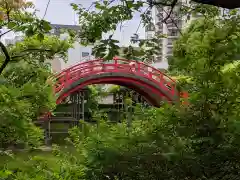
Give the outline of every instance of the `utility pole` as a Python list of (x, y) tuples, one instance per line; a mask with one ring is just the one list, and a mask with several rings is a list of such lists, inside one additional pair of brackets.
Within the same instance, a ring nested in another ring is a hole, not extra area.
[(125, 31), (124, 28), (129, 26), (126, 25), (124, 24), (120, 27), (121, 35), (121, 45), (123, 42), (125, 37), (124, 34)]

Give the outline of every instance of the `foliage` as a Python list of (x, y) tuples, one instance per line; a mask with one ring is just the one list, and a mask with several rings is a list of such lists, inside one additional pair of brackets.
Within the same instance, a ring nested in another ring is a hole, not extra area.
[(122, 57), (126, 58), (127, 59), (131, 59), (145, 62), (146, 63), (152, 63), (154, 60), (160, 53), (162, 49), (160, 43), (161, 45), (160, 41), (166, 36), (155, 36), (150, 39), (146, 39), (142, 40), (137, 39), (133, 40), (133, 43), (138, 43), (139, 48), (135, 48), (131, 45), (124, 49)]
[(117, 93), (119, 90), (120, 92), (121, 86), (117, 85), (113, 85), (109, 87), (108, 90), (109, 93)]
[(46, 35), (51, 29), (50, 23), (37, 17), (33, 4), (22, 0), (4, 0), (0, 2), (0, 26), (8, 29), (0, 34), (0, 38), (10, 32), (19, 33), (24, 36), (21, 41), (14, 44), (5, 45), (0, 41), (0, 45), (2, 52), (0, 55), (0, 88), (1, 94), (0, 119), (1, 123), (0, 127), (1, 131), (0, 136), (1, 148), (6, 148), (9, 146), (14, 146), (20, 144), (33, 147), (39, 146), (43, 137), (43, 132), (32, 123), (41, 115), (47, 111), (51, 111), (55, 106), (55, 100), (53, 92), (52, 84), (46, 83), (48, 78), (51, 74), (48, 67), (47, 62), (51, 60), (56, 56), (64, 59), (66, 56), (67, 50), (71, 47), (72, 39), (60, 40), (57, 36)]
[(165, 36), (156, 36), (150, 39), (142, 40), (141, 40), (139, 44), (140, 47), (143, 55), (139, 57), (144, 62), (148, 62), (152, 63), (157, 56), (161, 53), (162, 48), (160, 44), (162, 43), (160, 43)]
[[(11, 31), (18, 32), (24, 32), (27, 36), (31, 36), (35, 34), (37, 34), (37, 35), (40, 40), (43, 39), (45, 33), (49, 32), (50, 29), (51, 31), (50, 23), (44, 20), (42, 20), (38, 19), (35, 13), (34, 5), (30, 2), (26, 2), (25, 0), (4, 0), (0, 2), (1, 13), (1, 17), (0, 21), (1, 27), (6, 26), (10, 30), (7, 33)], [(33, 11), (26, 11), (27, 9), (31, 9)]]
[(1, 131), (0, 135), (1, 143), (1, 148), (6, 148), (10, 145), (22, 144), (22, 143), (26, 145), (38, 146), (42, 135), (41, 131), (33, 125), (30, 118), (32, 114), (31, 110), (33, 105), (29, 102), (23, 99), (19, 99), (20, 96), (21, 98), (21, 91), (13, 87), (5, 86), (1, 85), (0, 89), (1, 93), (1, 115), (0, 113), (1, 119), (1, 125), (0, 127)]
[[(238, 159), (239, 139), (239, 105), (238, 101), (239, 97), (239, 88), (237, 84), (239, 76), (236, 72), (238, 68), (239, 40), (239, 18), (235, 11), (232, 11), (228, 17), (223, 19), (216, 18), (200, 19), (192, 23), (176, 44), (174, 48), (174, 56), (173, 67), (177, 68), (179, 72), (191, 77), (190, 83), (185, 82), (185, 86), (191, 94), (191, 105), (187, 110), (189, 114), (185, 114), (185, 121), (193, 131), (188, 130), (188, 136), (192, 137), (192, 141), (193, 149), (199, 165), (203, 167), (201, 171), (201, 178), (205, 177), (208, 179), (227, 179), (227, 177), (235, 177), (235, 171), (238, 171), (236, 161), (233, 159)], [(229, 162), (229, 165), (224, 162)]]
[[(104, 40), (100, 40), (100, 42), (93, 48), (93, 52), (94, 56), (98, 58), (102, 58), (106, 60), (112, 60), (114, 56), (119, 54), (119, 46), (114, 43), (118, 43), (118, 41), (117, 40), (113, 40), (111, 36), (110, 35), (109, 39)], [(107, 43), (107, 47), (106, 45)]]
[[(72, 3), (73, 10), (79, 15), (80, 30), (71, 34), (79, 38), (80, 38), (80, 43), (84, 45), (94, 45), (93, 55), (97, 57), (109, 60), (110, 59), (118, 54), (120, 48), (117, 40), (112, 39), (115, 30), (119, 27), (122, 29), (122, 24), (132, 19), (135, 13), (140, 13), (140, 20), (139, 25), (136, 29), (136, 33), (134, 33), (131, 39), (131, 43), (139, 43), (139, 47), (141, 48), (140, 52), (136, 52), (132, 47), (132, 45), (127, 48), (125, 52), (125, 57), (128, 59), (140, 59), (146, 62), (152, 62), (158, 56), (161, 49), (159, 46), (161, 40), (167, 36), (159, 32), (154, 27), (156, 36), (150, 39), (146, 40), (139, 39), (138, 30), (141, 24), (145, 27), (153, 26), (153, 20), (151, 16), (151, 10), (154, 8), (162, 8), (165, 6), (169, 7), (164, 9), (165, 17), (162, 17), (162, 23), (169, 24), (169, 23), (176, 24), (175, 20), (173, 20), (172, 15), (176, 16), (176, 21), (184, 16), (189, 18), (191, 15), (202, 14), (206, 17), (213, 17), (219, 14), (219, 9), (215, 7), (191, 2), (192, 3), (181, 3), (176, 0), (168, 1), (156, 1), (152, 0), (144, 1), (139, 0), (133, 1), (119, 0), (121, 1), (111, 0), (105, 0), (103, 1), (97, 1), (92, 3), (91, 6), (87, 8), (77, 4)], [(107, 33), (112, 34), (106, 39), (102, 39), (103, 35)]]
[(227, 19), (205, 18), (193, 22), (177, 42), (175, 47), (173, 60), (174, 69), (186, 76), (179, 79), (183, 87), (191, 93), (189, 107), (182, 107), (177, 105), (171, 107), (165, 106), (159, 109), (152, 109), (138, 112), (135, 116), (135, 120), (130, 131), (125, 124), (118, 124), (114, 125), (106, 123), (100, 123), (91, 128), (86, 125), (81, 133), (77, 130), (72, 132), (75, 145), (80, 152), (82, 164), (86, 167), (84, 175), (86, 179), (195, 179), (200, 180), (207, 179), (211, 180), (222, 179), (236, 179), (239, 174), (240, 135), (239, 126), (239, 87), (237, 82), (239, 81), (239, 62), (236, 58), (239, 53), (239, 18), (234, 14)]
[(90, 10), (76, 4), (71, 4), (73, 8), (79, 15), (79, 23), (81, 24), (81, 28), (79, 36), (83, 42), (84, 43), (93, 43), (102, 38), (102, 32), (107, 33), (108, 31), (115, 30), (119, 22), (123, 22), (123, 21), (132, 19), (133, 15), (135, 11), (139, 10), (143, 3), (139, 1), (137, 2), (128, 1), (124, 1), (124, 4), (113, 5), (111, 4), (115, 1), (106, 1), (100, 2), (96, 1), (91, 5), (94, 6), (97, 11), (90, 11)]
[[(186, 107), (178, 104), (170, 107), (166, 105), (158, 109), (154, 108), (144, 109), (136, 108), (134, 119), (131, 128), (125, 123), (113, 124), (101, 121), (94, 125), (81, 122), (81, 129), (73, 128), (70, 133), (72, 142), (78, 152), (76, 155), (70, 152), (65, 154), (57, 150), (53, 152), (61, 159), (55, 163), (60, 166), (54, 169), (48, 165), (44, 159), (36, 157), (28, 162), (29, 168), (14, 173), (6, 170), (0, 171), (0, 177), (12, 179), (117, 179), (125, 180), (136, 179), (140, 180), (151, 179), (177, 179), (181, 180), (192, 179), (201, 180), (236, 179), (239, 175), (240, 158), (239, 97), (239, 41), (240, 24), (238, 16), (233, 10), (227, 18), (218, 18), (213, 14), (192, 22), (174, 46), (174, 55), (171, 67), (177, 75), (181, 74), (178, 80), (182, 87), (190, 93), (190, 105)], [(26, 68), (26, 74), (20, 78), (13, 78), (11, 71), (6, 70), (4, 76), (5, 80), (0, 89), (1, 105), (3, 117), (8, 118), (6, 122), (14, 123), (14, 133), (9, 133), (13, 139), (7, 138), (15, 142), (15, 138), (25, 141), (26, 133), (22, 131), (23, 123), (31, 122), (28, 113), (34, 111), (35, 114), (39, 103), (44, 107), (44, 102), (39, 102), (37, 97), (32, 97), (28, 99), (22, 98), (25, 93), (32, 95), (37, 92), (47, 99), (44, 93), (47, 88), (43, 84), (46, 71), (38, 62), (39, 69), (30, 84), (24, 78), (32, 68)], [(118, 19), (123, 20), (128, 19), (131, 15), (132, 11), (124, 16), (110, 16), (113, 11), (117, 11), (127, 5), (111, 6), (109, 11), (107, 0), (103, 5), (96, 2), (95, 6), (100, 10), (100, 16), (97, 12), (91, 13), (73, 4), (73, 8), (84, 14), (80, 18), (87, 18), (85, 29), (83, 36), (89, 37), (89, 41), (100, 40), (101, 32), (113, 28), (111, 23), (104, 23), (108, 18), (116, 24)], [(96, 89), (92, 88), (93, 101), (99, 95)], [(92, 18), (96, 18), (103, 27), (97, 27)], [(34, 86), (34, 88), (23, 88), (25, 84)], [(46, 106), (51, 108), (51, 97)], [(131, 6), (137, 6), (134, 1)], [(22, 122), (18, 119), (27, 119)], [(95, 31), (90, 31), (94, 27)]]
[[(45, 35), (43, 40), (39, 40), (37, 36), (35, 35), (36, 36), (28, 37), (25, 38), (21, 41), (16, 43), (16, 44), (9, 47), (9, 52), (11, 56), (13, 62), (17, 62), (24, 59), (30, 63), (37, 64), (46, 62), (48, 60), (52, 60), (56, 56), (65, 60), (67, 56), (68, 49), (72, 47), (72, 44), (71, 46), (72, 41), (69, 39), (64, 40), (60, 40), (59, 37), (51, 35)], [(30, 58), (32, 58), (32, 61), (29, 61)]]
[[(79, 22), (81, 25), (81, 29), (77, 34), (77, 36), (80, 37), (82, 45), (94, 44), (95, 46), (93, 51), (93, 55), (97, 57), (103, 58), (108, 60), (113, 58), (114, 56), (119, 55), (119, 51), (120, 47), (116, 44), (120, 43), (116, 40), (112, 39), (112, 35), (110, 35), (108, 39), (101, 40), (103, 33), (107, 33), (111, 31), (115, 31), (120, 24), (133, 18), (134, 13), (138, 12), (142, 12), (142, 10), (144, 3), (141, 1), (128, 1), (122, 0), (121, 3), (117, 3), (117, 5), (114, 0), (112, 1), (94, 2), (89, 8), (85, 8), (80, 5), (75, 4), (71, 4), (73, 8), (79, 15)], [(146, 25), (150, 22), (151, 18), (149, 12), (150, 12), (148, 7), (148, 11), (144, 11), (141, 16), (142, 18), (142, 22)], [(129, 59), (133, 55), (129, 46), (129, 52), (127, 56)], [(92, 6), (94, 6), (95, 10), (91, 10)]]
[[(52, 58), (56, 52), (59, 52), (59, 55), (64, 55), (66, 48), (70, 48), (67, 44), (55, 37), (50, 37), (46, 38), (44, 37), (51, 29), (50, 23), (42, 19), (39, 19), (36, 15), (36, 11), (32, 3), (26, 2), (23, 0), (3, 0), (0, 4), (0, 13), (1, 11), (0, 20), (0, 26), (8, 29), (0, 35), (0, 37), (4, 36), (10, 32), (19, 33), (30, 38), (26, 38), (23, 43), (19, 43), (13, 47), (7, 47), (0, 41), (0, 45), (4, 58), (0, 61), (1, 63), (0, 70), (0, 74), (2, 74), (4, 70), (10, 62), (10, 61), (14, 61), (25, 58), (25, 56), (31, 56), (29, 55), (40, 57), (42, 62), (48, 58)], [(44, 47), (43, 45), (47, 43), (39, 44), (43, 41), (48, 41), (51, 40), (52, 44), (49, 43), (50, 46)], [(27, 9), (32, 9), (28, 12)]]
[(4, 73), (5, 83), (0, 86), (1, 93), (2, 97), (1, 104), (1, 127), (1, 147), (6, 147), (10, 145), (18, 144), (22, 144), (22, 143), (31, 145), (38, 146), (43, 136), (42, 131), (35, 127), (32, 123), (43, 113), (49, 110), (54, 109), (55, 105), (55, 100), (52, 89), (51, 85), (46, 85), (46, 81), (50, 73), (48, 70), (43, 67), (41, 67), (23, 62), (18, 62), (9, 66)]
[(186, 76), (180, 79), (182, 86), (190, 92), (190, 105), (187, 107), (175, 106), (141, 111), (135, 116), (135, 120), (130, 131), (127, 130), (126, 125), (122, 124), (111, 125), (106, 123), (102, 123), (98, 124), (94, 127), (85, 127), (83, 132), (75, 131), (74, 134), (75, 144), (81, 153), (82, 163), (86, 167), (84, 176), (88, 179), (195, 179), (200, 180), (207, 179), (211, 180), (222, 179), (236, 179), (239, 174), (240, 135), (239, 126), (239, 60), (236, 58), (239, 53), (239, 16), (233, 13), (226, 19), (219, 19), (215, 17), (198, 19), (192, 23), (175, 45), (173, 66), (177, 71)]
[(118, 55), (122, 58), (128, 59), (135, 60), (139, 61), (140, 59), (139, 57), (145, 54), (144, 53), (143, 51), (142, 53), (138, 47), (136, 48), (130, 45), (127, 47), (122, 47), (120, 50), (120, 54)]
[(101, 94), (102, 88), (99, 86), (95, 85), (91, 85), (91, 87), (90, 85), (88, 89), (89, 93), (88, 102), (87, 101), (88, 107), (88, 111), (92, 114), (90, 115), (95, 116), (97, 112), (99, 109), (98, 103), (101, 99)]

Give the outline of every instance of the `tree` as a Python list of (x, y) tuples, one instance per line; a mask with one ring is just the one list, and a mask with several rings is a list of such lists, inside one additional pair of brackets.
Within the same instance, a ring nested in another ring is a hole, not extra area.
[(42, 131), (33, 124), (38, 117), (47, 111), (50, 111), (54, 109), (56, 104), (52, 84), (47, 83), (49, 76), (52, 76), (50, 70), (47, 66), (47, 61), (51, 61), (56, 56), (65, 59), (67, 54), (67, 50), (71, 47), (72, 39), (61, 40), (56, 36), (47, 34), (51, 28), (49, 22), (37, 18), (34, 10), (33, 13), (26, 11), (26, 8), (34, 8), (31, 3), (27, 3), (24, 1), (0, 1), (1, 12), (4, 16), (0, 21), (1, 27), (5, 26), (9, 29), (0, 35), (1, 37), (10, 32), (20, 32), (23, 36), (22, 40), (12, 45), (5, 45), (0, 41), (0, 46), (2, 50), (2, 54), (0, 54), (0, 89), (1, 93), (0, 120), (0, 130), (1, 128), (0, 138), (1, 142), (0, 147), (6, 148), (10, 145), (23, 144), (29, 146), (37, 146), (41, 143), (40, 141), (43, 137)]
[[(44, 34), (48, 33), (51, 30), (50, 23), (42, 19), (37, 18), (35, 11), (31, 12), (26, 11), (26, 9), (30, 8), (34, 10), (33, 8), (34, 8), (33, 4), (28, 2), (25, 2), (25, 0), (1, 0), (0, 3), (1, 17), (0, 22), (0, 26), (3, 27), (7, 27), (8, 29), (7, 31), (2, 33), (0, 36), (1, 37), (5, 35), (10, 32), (19, 32), (23, 33), (27, 36), (29, 37), (36, 36), (39, 40), (43, 40), (44, 38)], [(16, 54), (15, 53), (13, 58), (9, 51), (5, 45), (1, 42), (0, 41), (0, 46), (3, 53), (5, 57), (0, 67), (0, 76), (3, 72), (3, 71), (12, 59), (17, 57), (18, 56), (23, 53), (30, 53), (33, 51), (38, 51), (38, 49), (26, 48)], [(44, 49), (40, 49), (40, 51), (44, 51)]]
[[(2, 82), (0, 86), (1, 96), (1, 104), (0, 108), (1, 112), (1, 121), (0, 126), (1, 132), (0, 137), (1, 143), (0, 147), (7, 147), (10, 145), (19, 144), (23, 143), (27, 145), (31, 145), (38, 146), (43, 136), (40, 130), (33, 124), (41, 115), (54, 109), (56, 105), (56, 101), (53, 89), (53, 84), (46, 83), (48, 79), (52, 75), (49, 68), (46, 65), (46, 60), (52, 58), (56, 55), (63, 57), (65, 56), (67, 51), (70, 46), (67, 41), (61, 41), (56, 37), (49, 37), (45, 36), (44, 40), (40, 41), (34, 36), (17, 43), (9, 48), (9, 52), (12, 56), (11, 61), (5, 69), (1, 77), (2, 78)], [(28, 48), (27, 52), (23, 51)]]
[(239, 142), (240, 138), (239, 119), (239, 76), (239, 40), (240, 26), (239, 17), (236, 13), (236, 11), (232, 11), (228, 17), (222, 18), (210, 15), (192, 22), (174, 46), (174, 51), (172, 67), (186, 77), (179, 80), (182, 87), (188, 90), (190, 94), (190, 104), (187, 108), (180, 105), (176, 105), (171, 107), (166, 106), (158, 109), (150, 109), (144, 112), (140, 110), (139, 114), (135, 116), (136, 119), (131, 130), (127, 131), (126, 125), (121, 124), (115, 125), (110, 125), (106, 123), (101, 123), (93, 127), (86, 127), (82, 133), (76, 130), (72, 133), (75, 137), (75, 144), (81, 154), (82, 161), (85, 167), (85, 179), (92, 179), (195, 179), (199, 180), (234, 179), (238, 177), (239, 171)]
[[(141, 24), (145, 27), (152, 25), (151, 9), (155, 7), (158, 8), (168, 7), (164, 9), (164, 17), (162, 18), (162, 22), (167, 24), (172, 23), (176, 25), (175, 20), (172, 15), (177, 13), (177, 19), (199, 12), (205, 14), (209, 14), (209, 12), (215, 13), (219, 10), (217, 8), (206, 5), (200, 5), (196, 3), (192, 3), (188, 4), (179, 2), (178, 0), (166, 1), (156, 1), (152, 0), (144, 1), (130, 1), (120, 0), (118, 4), (116, 0), (110, 1), (105, 0), (101, 2), (97, 1), (92, 3), (90, 7), (87, 8), (73, 3), (71, 4), (73, 8), (79, 15), (79, 22), (81, 29), (79, 32), (75, 32), (75, 35), (81, 39), (80, 42), (84, 45), (92, 44), (95, 46), (93, 52), (94, 56), (101, 58), (107, 59), (107, 60), (111, 59), (118, 54), (120, 48), (118, 45), (118, 41), (113, 39), (113, 35), (114, 33), (109, 36), (109, 38), (102, 40), (103, 33), (109, 33), (116, 30), (118, 26), (121, 27), (123, 23), (132, 19), (135, 13), (140, 12), (141, 19), (139, 23), (139, 27), (136, 27), (136, 32), (131, 38), (132, 43), (139, 43), (139, 47), (141, 48), (140, 53), (144, 52), (145, 56), (140, 56), (144, 61), (148, 61), (157, 56), (161, 50), (160, 46), (157, 51), (156, 47), (159, 46), (159, 41), (167, 36), (163, 34), (158, 34), (153, 38), (149, 40), (140, 40), (137, 33), (139, 28)], [(128, 59), (133, 52), (130, 46), (127, 55)], [(94, 10), (91, 8), (94, 7)]]
[[(187, 114), (184, 113), (183, 123), (180, 132), (186, 137), (191, 137), (191, 145), (194, 153), (196, 164), (199, 169), (199, 177), (209, 179), (223, 179), (234, 178), (235, 174), (238, 169), (236, 167), (238, 163), (233, 159), (238, 159), (239, 139), (239, 105), (238, 101), (239, 97), (239, 88), (236, 84), (240, 76), (235, 72), (238, 68), (239, 56), (238, 55), (240, 51), (239, 46), (240, 41), (239, 37), (240, 29), (239, 15), (237, 15), (237, 11), (234, 10), (226, 17), (219, 18), (219, 16), (204, 18), (194, 21), (179, 40), (176, 43), (174, 47), (174, 56), (172, 68), (176, 69), (182, 74), (190, 77), (190, 82), (183, 82), (183, 87), (187, 88), (190, 93), (190, 106), (187, 110)], [(184, 126), (189, 130), (185, 135)]]
[[(170, 107), (166, 105), (161, 108), (144, 110), (138, 109), (131, 129), (127, 128), (125, 124), (112, 124), (101, 122), (93, 126), (83, 123), (82, 130), (75, 128), (71, 131), (72, 140), (78, 152), (75, 157), (69, 153), (58, 155), (62, 158), (59, 168), (55, 169), (46, 165), (44, 161), (36, 160), (36, 166), (29, 166), (29, 170), (14, 174), (12, 179), (106, 179), (120, 179), (124, 180), (137, 179), (178, 179), (182, 180), (191, 179), (201, 180), (232, 179), (237, 179), (239, 175), (240, 134), (239, 123), (239, 55), (240, 19), (234, 10), (225, 19), (218, 18), (216, 9), (208, 8), (212, 10), (205, 12), (206, 16), (193, 22), (186, 30), (175, 44), (172, 66), (176, 71), (186, 77), (178, 79), (181, 86), (190, 92), (190, 105), (186, 107), (178, 104)], [(16, 103), (18, 99), (3, 88), (2, 91), (8, 96), (2, 96), (5, 102), (4, 106), (7, 117), (17, 117), (8, 110), (13, 107), (14, 112), (25, 111), (29, 109), (26, 104), (23, 109)], [(89, 38), (100, 38), (98, 27), (94, 27), (98, 36)], [(116, 7), (108, 12), (118, 11)], [(94, 18), (102, 18), (93, 13)], [(15, 78), (9, 78), (11, 82), (15, 82)], [(104, 9), (101, 13), (109, 13)], [(25, 102), (18, 100), (19, 104)], [(91, 35), (92, 31), (86, 31)], [(13, 98), (10, 102), (9, 97)]]

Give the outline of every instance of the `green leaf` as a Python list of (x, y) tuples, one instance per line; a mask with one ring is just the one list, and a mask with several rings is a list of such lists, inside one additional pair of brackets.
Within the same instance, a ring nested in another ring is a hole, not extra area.
[(45, 29), (45, 32), (49, 32), (52, 28), (50, 25), (50, 22), (44, 21), (42, 22), (43, 28), (44, 31)]
[(9, 30), (10, 29), (14, 28), (17, 24), (16, 22), (11, 22), (13, 21), (9, 22), (7, 26), (8, 26)]
[(26, 36), (33, 36), (34, 34), (33, 26), (29, 26), (26, 30), (25, 32)]
[(77, 11), (78, 9), (78, 5), (74, 3), (69, 4), (72, 6), (73, 10)]
[(44, 34), (40, 33), (38, 33), (37, 36), (38, 40), (40, 40), (40, 41), (44, 40)]

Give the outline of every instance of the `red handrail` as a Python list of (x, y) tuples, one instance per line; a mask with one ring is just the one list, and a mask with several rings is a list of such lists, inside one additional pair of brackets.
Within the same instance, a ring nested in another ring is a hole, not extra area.
[[(134, 60), (130, 60), (119, 58), (113, 58), (114, 61), (118, 61), (119, 60), (123, 62), (127, 62), (128, 64), (132, 62), (143, 65), (143, 66), (148, 67), (155, 71), (160, 72), (158, 73), (163, 75), (172, 81), (175, 82), (175, 80), (174, 80), (169, 76), (161, 71), (155, 68), (154, 67), (139, 61)], [(58, 74), (56, 75), (58, 76), (64, 73), (65, 72), (75, 68), (79, 66), (83, 66), (84, 64), (88, 64), (96, 62), (108, 62), (103, 60), (105, 59), (96, 59), (94, 60), (86, 61), (76, 64), (64, 69)]]
[(148, 67), (154, 70), (155, 71), (156, 71), (168, 78), (172, 81), (175, 82), (175, 80), (171, 78), (171, 77), (159, 70), (155, 68), (154, 67), (144, 63), (144, 62), (133, 60), (129, 60), (118, 58), (116, 59), (119, 60), (131, 62), (136, 62), (145, 66), (146, 67)]
[[(168, 86), (169, 91), (173, 92), (175, 89), (175, 81), (170, 77), (164, 73), (157, 69), (153, 67), (142, 62), (137, 61), (133, 60), (129, 60), (118, 58), (114, 58), (112, 63), (107, 63), (109, 62), (102, 60), (104, 59), (99, 59), (88, 61), (87, 61), (77, 64), (65, 69), (60, 73), (55, 76), (58, 80), (58, 82), (54, 85), (56, 85), (55, 90), (56, 93), (60, 91), (61, 91), (61, 89), (69, 85), (75, 81), (81, 78), (84, 78), (84, 76), (87, 76), (100, 73), (109, 72), (113, 72), (132, 73), (147, 78), (152, 81), (154, 81), (158, 84), (164, 88)], [(156, 78), (158, 79), (154, 79), (154, 77)]]
[[(116, 57), (111, 61), (114, 61), (110, 63), (109, 61), (104, 61), (104, 59), (97, 59), (89, 61), (85, 61), (74, 65), (70, 67), (66, 68), (59, 73), (54, 75), (54, 76), (57, 80), (56, 84), (55, 85), (55, 93), (57, 93), (67, 86), (81, 78), (95, 74), (102, 73), (111, 72), (132, 73), (141, 76), (143, 76), (149, 80), (154, 82), (163, 88), (167, 89), (170, 93), (174, 93), (176, 89), (176, 82), (170, 77), (164, 73), (157, 69), (153, 67), (142, 62), (141, 62), (134, 60), (129, 60)], [(179, 96), (187, 96), (182, 94)], [(154, 77), (156, 78), (158, 79), (154, 79)], [(165, 87), (168, 86), (169, 88)], [(185, 98), (187, 97), (182, 97)]]

